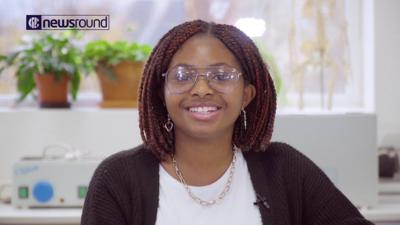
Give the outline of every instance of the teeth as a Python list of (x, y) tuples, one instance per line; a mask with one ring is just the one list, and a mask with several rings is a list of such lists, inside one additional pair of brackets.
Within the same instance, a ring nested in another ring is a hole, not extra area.
[(217, 107), (192, 107), (188, 109), (190, 110), (188, 111), (194, 112), (198, 112), (203, 113), (212, 112), (217, 110)]

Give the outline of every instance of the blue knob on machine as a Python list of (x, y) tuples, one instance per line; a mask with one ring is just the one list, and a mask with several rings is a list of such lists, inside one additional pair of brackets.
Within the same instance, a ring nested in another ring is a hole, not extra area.
[(44, 203), (48, 202), (53, 196), (54, 193), (52, 185), (49, 182), (45, 181), (40, 181), (38, 182), (37, 182), (33, 189), (33, 195), (35, 199), (39, 202)]

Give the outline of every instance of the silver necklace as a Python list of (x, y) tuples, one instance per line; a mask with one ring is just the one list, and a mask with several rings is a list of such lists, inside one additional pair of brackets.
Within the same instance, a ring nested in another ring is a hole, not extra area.
[(179, 168), (177, 164), (177, 162), (174, 156), (173, 154), (172, 156), (172, 161), (176, 174), (178, 177), (180, 181), (184, 186), (189, 195), (194, 201), (203, 206), (210, 206), (220, 202), (226, 195), (229, 192), (232, 182), (235, 169), (236, 157), (236, 153), (238, 149), (234, 144), (233, 149), (233, 157), (230, 166), (229, 176), (224, 188), (221, 192), (216, 199), (210, 201), (204, 200), (197, 196), (193, 193), (188, 185), (185, 180), (182, 173)]

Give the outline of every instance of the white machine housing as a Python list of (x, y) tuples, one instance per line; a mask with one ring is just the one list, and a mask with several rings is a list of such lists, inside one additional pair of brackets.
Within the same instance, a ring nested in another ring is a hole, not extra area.
[(95, 159), (73, 159), (75, 160), (65, 159), (29, 158), (31, 159), (22, 159), (15, 163), (13, 167), (13, 189), (12, 204), (16, 207), (22, 208), (65, 207), (82, 207), (83, 205), (89, 183), (94, 172), (101, 160)]

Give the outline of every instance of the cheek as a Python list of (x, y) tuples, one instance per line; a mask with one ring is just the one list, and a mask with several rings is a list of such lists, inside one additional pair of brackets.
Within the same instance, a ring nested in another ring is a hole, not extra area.
[(239, 115), (241, 111), (242, 106), (241, 102), (241, 98), (235, 98), (237, 99), (232, 99), (232, 100), (228, 102), (229, 107), (229, 111), (232, 117), (234, 117), (235, 120)]
[(177, 96), (171, 95), (170, 95), (167, 93), (165, 93), (165, 101), (166, 107), (168, 112), (173, 119), (174, 115), (175, 114), (176, 114), (179, 109), (179, 105), (181, 98)]
[(243, 94), (243, 90), (241, 89), (237, 89), (239, 90), (236, 90), (228, 96), (225, 97), (225, 101), (226, 101), (228, 108), (229, 115), (235, 118), (239, 116), (240, 113), (242, 108)]
[(242, 107), (244, 95), (244, 86), (242, 82), (238, 87), (234, 89), (234, 90), (229, 96), (229, 102), (232, 107), (239, 108), (238, 110), (240, 111)]

